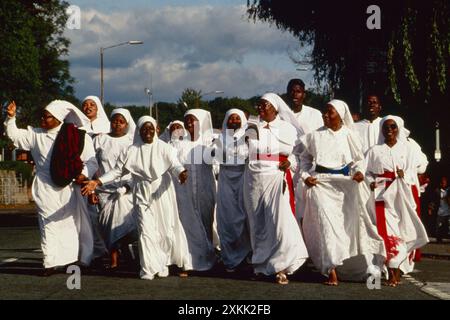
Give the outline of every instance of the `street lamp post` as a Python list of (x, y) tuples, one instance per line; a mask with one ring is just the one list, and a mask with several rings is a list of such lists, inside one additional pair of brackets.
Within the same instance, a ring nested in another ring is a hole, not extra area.
[(207, 95), (216, 94), (222, 94), (225, 92), (220, 90), (214, 90), (216, 91), (212, 91), (199, 95), (198, 100), (198, 104), (197, 109), (200, 105), (200, 102), (201, 98)]
[(145, 92), (148, 96), (149, 102), (149, 113), (151, 117), (152, 115), (152, 99), (153, 95), (152, 91), (148, 88), (145, 88)]
[(120, 46), (127, 45), (136, 45), (143, 44), (143, 41), (133, 40), (134, 41), (129, 41), (121, 43), (106, 47), (101, 47), (100, 50), (100, 59), (101, 79), (101, 90), (100, 99), (103, 105), (104, 101), (104, 80), (103, 71), (104, 63), (103, 61), (104, 51), (108, 49)]

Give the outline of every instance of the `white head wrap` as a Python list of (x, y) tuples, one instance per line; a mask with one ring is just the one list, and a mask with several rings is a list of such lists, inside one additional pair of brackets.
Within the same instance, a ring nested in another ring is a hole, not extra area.
[(128, 110), (124, 108), (117, 108), (113, 110), (111, 114), (111, 120), (115, 114), (119, 114), (123, 116), (125, 119), (128, 125), (127, 130), (127, 135), (132, 137), (133, 138), (135, 133), (136, 125), (129, 111), (130, 110)]
[(388, 115), (388, 116), (383, 117), (380, 122), (380, 126), (378, 143), (380, 144), (384, 144), (385, 138), (383, 134), (383, 124), (388, 120), (393, 120), (397, 124), (398, 130), (397, 140), (400, 141), (406, 141), (410, 134), (410, 131), (405, 128), (404, 127), (404, 123), (403, 119), (397, 116), (392, 115)]
[[(175, 124), (178, 124), (182, 126), (184, 131), (184, 124), (182, 121), (178, 120), (173, 120), (175, 121), (170, 122), (166, 128), (165, 129), (163, 133), (164, 134), (161, 134), (159, 138), (165, 142), (168, 142), (172, 140), (171, 134), (170, 131), (171, 126)], [(183, 136), (185, 135), (184, 133)]]
[[(243, 111), (235, 108), (228, 110), (225, 115), (222, 125), (222, 134), (224, 135), (228, 132), (229, 132), (233, 131), (234, 132), (232, 136), (238, 138), (238, 139), (245, 134), (245, 131), (247, 127), (247, 119)], [(241, 121), (241, 127), (237, 130), (236, 131), (232, 130), (227, 130), (227, 124), (229, 119), (232, 114), (236, 114), (240, 117)]]
[(153, 141), (154, 143), (157, 139), (158, 141), (156, 129), (157, 127), (157, 123), (155, 119), (153, 117), (149, 116), (143, 116), (138, 119), (137, 128), (136, 127), (133, 143), (141, 143), (143, 142), (141, 137), (140, 134), (140, 130), (145, 123), (150, 122), (153, 126), (155, 130), (155, 135)]
[(353, 129), (353, 126), (354, 122), (350, 111), (348, 106), (345, 102), (341, 100), (334, 99), (327, 103), (331, 105), (332, 105), (338, 113), (342, 121), (344, 126), (348, 127), (349, 129)]
[(213, 138), (213, 130), (211, 116), (210, 112), (202, 109), (190, 109), (184, 114), (184, 118), (189, 115), (192, 115), (197, 118), (200, 127), (199, 130), (199, 139), (202, 139), (206, 144), (210, 139), (209, 143)]
[(293, 125), (297, 131), (297, 137), (304, 135), (304, 132), (293, 112), (280, 96), (274, 93), (266, 93), (260, 98), (269, 102), (270, 102), (277, 111), (279, 116), (282, 120), (286, 121)]
[(62, 123), (64, 122), (68, 123), (72, 123), (78, 127), (85, 129), (89, 127), (90, 120), (77, 108), (71, 103), (67, 101), (61, 100), (55, 100), (45, 107), (45, 111), (46, 110)]
[(91, 122), (91, 126), (90, 127), (92, 131), (93, 134), (105, 133), (109, 133), (110, 131), (110, 123), (106, 114), (104, 110), (104, 108), (100, 100), (97, 96), (88, 96), (83, 100), (83, 104), (86, 100), (90, 100), (94, 101), (97, 107), (97, 118)]

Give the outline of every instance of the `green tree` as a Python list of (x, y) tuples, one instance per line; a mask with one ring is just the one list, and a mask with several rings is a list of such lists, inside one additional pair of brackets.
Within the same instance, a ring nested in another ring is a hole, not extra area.
[[(374, 1), (364, 0), (348, 2), (321, 0), (311, 1), (247, 0), (248, 17), (276, 24), (280, 28), (289, 31), (299, 39), (299, 44), (310, 51), (296, 58), (299, 62), (305, 59), (311, 62), (314, 68), (316, 81), (334, 89), (335, 96), (346, 100), (353, 109), (361, 107), (367, 93), (374, 92), (382, 97), (385, 112), (394, 112), (406, 117), (407, 124), (431, 155), (433, 147), (432, 141), (434, 122), (438, 119), (448, 119), (450, 115), (448, 104), (450, 96), (449, 84), (450, 28), (450, 2), (446, 0), (402, 0), (394, 1), (382, 0)], [(381, 30), (370, 30), (365, 23), (372, 13), (367, 14), (367, 8), (375, 3), (381, 9)], [(443, 132), (444, 139), (450, 136), (449, 125)], [(450, 142), (444, 140), (444, 144), (447, 149)]]
[(18, 113), (19, 121), (28, 124), (36, 125), (39, 121), (35, 114), (39, 109), (54, 99), (65, 99), (76, 102), (72, 85), (73, 79), (70, 75), (68, 61), (62, 58), (68, 54), (69, 40), (63, 36), (67, 17), (66, 13), (67, 3), (56, 0), (35, 0), (31, 1), (3, 0), (0, 4), (0, 50), (0, 100), (3, 102), (15, 99), (20, 109)]

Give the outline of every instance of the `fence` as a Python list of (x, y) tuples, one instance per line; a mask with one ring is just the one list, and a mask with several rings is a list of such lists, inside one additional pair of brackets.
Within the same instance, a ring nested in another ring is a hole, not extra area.
[(23, 180), (20, 174), (17, 178), (15, 171), (0, 170), (0, 204), (6, 205), (25, 204), (29, 203), (29, 198), (28, 193), (27, 182)]

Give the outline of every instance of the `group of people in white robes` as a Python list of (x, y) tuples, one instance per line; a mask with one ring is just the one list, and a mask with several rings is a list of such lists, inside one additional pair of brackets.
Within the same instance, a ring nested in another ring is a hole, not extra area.
[[(317, 269), (328, 278), (325, 284), (338, 285), (339, 280), (363, 280), (375, 272), (386, 272), (391, 287), (400, 283), (400, 274), (410, 272), (414, 265), (412, 257), (414, 251), (429, 242), (416, 211), (417, 203), (412, 192), (418, 183), (417, 175), (426, 169), (426, 157), (404, 127), (403, 120), (392, 115), (381, 119), (375, 111), (371, 121), (354, 124), (348, 105), (342, 100), (330, 100), (322, 116), (319, 111), (302, 104), (305, 97), (304, 83), (296, 78), (288, 83), (288, 96), (291, 107), (276, 93), (266, 93), (257, 103), (258, 120), (248, 119), (242, 110), (232, 109), (225, 114), (220, 135), (214, 137), (210, 112), (199, 109), (187, 110), (182, 121), (172, 121), (159, 138), (156, 120), (145, 115), (135, 124), (128, 110), (121, 108), (113, 110), (109, 121), (98, 97), (90, 96), (83, 101), (82, 112), (66, 101), (54, 101), (45, 108), (39, 129), (18, 129), (15, 124), (16, 107), (14, 103), (7, 107), (6, 132), (18, 148), (31, 151), (36, 163), (37, 174), (33, 186), (33, 194), (38, 210), (45, 270), (48, 274), (55, 267), (78, 262), (87, 265), (96, 257), (108, 252), (111, 256), (111, 267), (117, 267), (119, 249), (135, 233), (139, 243), (140, 277), (148, 280), (169, 275), (169, 266), (176, 265), (184, 277), (190, 270), (203, 271), (211, 270), (220, 259), (228, 272), (234, 272), (248, 262), (256, 273), (275, 277), (277, 284), (288, 284), (288, 275), (295, 272), (310, 258)], [(72, 123), (74, 130), (87, 132), (77, 156), (78, 165), (72, 180), (62, 188), (56, 185), (49, 165), (54, 145), (63, 123)], [(213, 170), (213, 163), (220, 167), (217, 182)]]

